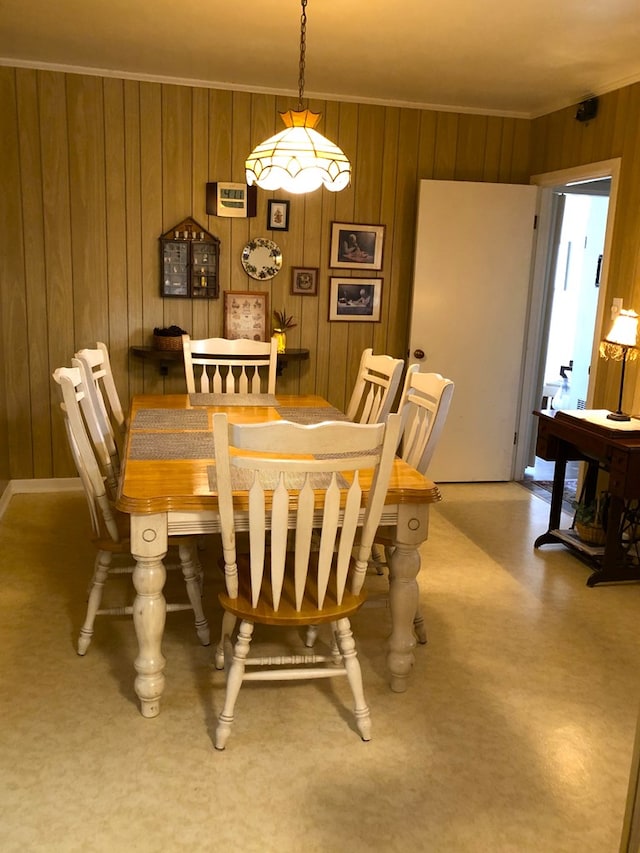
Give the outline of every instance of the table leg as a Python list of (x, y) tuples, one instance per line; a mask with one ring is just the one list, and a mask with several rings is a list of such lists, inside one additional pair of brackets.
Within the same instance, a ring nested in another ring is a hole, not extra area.
[(139, 652), (134, 664), (137, 674), (135, 681), (135, 690), (141, 704), (141, 712), (144, 717), (156, 717), (160, 711), (160, 698), (165, 684), (164, 669), (166, 661), (160, 650), (166, 615), (166, 602), (162, 591), (166, 578), (166, 570), (162, 561), (167, 552), (167, 514), (131, 515), (131, 551), (136, 563), (133, 575), (133, 582), (137, 593), (133, 610), (133, 619), (139, 647)]
[(406, 690), (409, 676), (414, 660), (413, 652), (416, 645), (413, 623), (418, 603), (418, 585), (416, 579), (421, 565), (419, 547), (426, 539), (428, 534), (428, 504), (406, 504), (399, 507), (393, 552), (389, 566), (389, 596), (392, 625), (387, 662), (391, 676), (391, 689), (395, 692), (402, 692)]
[(537, 537), (534, 543), (534, 548), (538, 548), (542, 545), (550, 543), (557, 543), (558, 539), (550, 532), (560, 528), (564, 490), (567, 459), (564, 451), (558, 453), (554, 467), (554, 474), (549, 519), (549, 526), (547, 531), (543, 534)]

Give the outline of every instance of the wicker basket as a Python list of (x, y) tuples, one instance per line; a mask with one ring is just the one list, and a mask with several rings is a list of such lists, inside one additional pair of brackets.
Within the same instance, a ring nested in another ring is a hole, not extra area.
[(586, 543), (594, 545), (604, 545), (606, 540), (606, 533), (602, 526), (596, 525), (585, 524), (581, 522), (576, 522), (575, 527), (579, 538)]
[(178, 351), (182, 350), (182, 336), (169, 336), (153, 335), (154, 349), (166, 351), (168, 350), (173, 351)]

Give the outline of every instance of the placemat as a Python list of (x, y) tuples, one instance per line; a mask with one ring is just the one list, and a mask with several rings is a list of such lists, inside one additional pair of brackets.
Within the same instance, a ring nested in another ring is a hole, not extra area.
[(208, 419), (207, 412), (202, 410), (172, 409), (145, 409), (137, 411), (131, 425), (131, 429), (167, 429), (176, 431), (192, 429), (197, 430), (206, 430), (208, 426)]
[(275, 407), (277, 404), (277, 399), (275, 395), (269, 394), (252, 394), (197, 393), (189, 395), (191, 405), (210, 406), (244, 406)]
[[(233, 490), (249, 490), (253, 482), (254, 472), (250, 470), (231, 467), (232, 486)], [(298, 490), (303, 487), (305, 479), (304, 473), (286, 472), (284, 478), (285, 487), (289, 490)], [(257, 473), (261, 484), (266, 490), (272, 490), (277, 486), (279, 475), (278, 471), (261, 471)], [(311, 486), (315, 489), (327, 489), (331, 481), (331, 474), (323, 472), (310, 475)], [(208, 466), (207, 470), (208, 474), (209, 486), (212, 491), (217, 491), (217, 478), (215, 466)], [(338, 472), (337, 479), (337, 484), (340, 489), (348, 489), (348, 484), (344, 477)]]
[(214, 458), (215, 450), (213, 434), (208, 432), (146, 433), (131, 433), (129, 448), (129, 458), (134, 460), (161, 459), (197, 459)]
[(324, 422), (325, 421), (345, 421), (350, 422), (350, 419), (342, 412), (336, 408), (330, 406), (324, 407), (298, 407), (276, 406), (276, 410), (282, 419), (291, 422), (306, 425)]

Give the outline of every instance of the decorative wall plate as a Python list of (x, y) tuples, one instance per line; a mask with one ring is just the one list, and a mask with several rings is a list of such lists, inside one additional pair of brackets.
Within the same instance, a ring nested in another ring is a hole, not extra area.
[(265, 280), (273, 278), (280, 270), (282, 266), (282, 253), (279, 247), (271, 240), (264, 238), (255, 238), (247, 243), (242, 252), (241, 262), (248, 275), (257, 280)]

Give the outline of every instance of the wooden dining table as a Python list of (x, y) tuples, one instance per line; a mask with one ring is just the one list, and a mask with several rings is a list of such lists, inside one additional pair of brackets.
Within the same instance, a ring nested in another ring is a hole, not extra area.
[[(165, 684), (165, 660), (161, 649), (166, 611), (163, 589), (166, 576), (163, 560), (167, 552), (169, 535), (196, 535), (220, 532), (215, 485), (215, 465), (212, 420), (215, 412), (226, 412), (230, 422), (253, 423), (282, 419), (306, 424), (329, 420), (346, 420), (346, 416), (320, 397), (311, 395), (252, 395), (178, 394), (170, 395), (138, 395), (132, 399), (116, 507), (131, 516), (131, 553), (137, 564), (132, 577), (136, 593), (133, 617), (139, 648), (135, 663), (135, 687), (143, 717), (157, 717)], [(392, 528), (394, 548), (389, 568), (389, 593), (392, 628), (388, 643), (387, 663), (392, 691), (406, 691), (416, 642), (412, 625), (418, 602), (417, 576), (421, 565), (419, 547), (428, 537), (429, 505), (442, 499), (436, 485), (399, 458), (395, 460), (380, 526)], [(365, 494), (368, 483), (363, 480)]]

